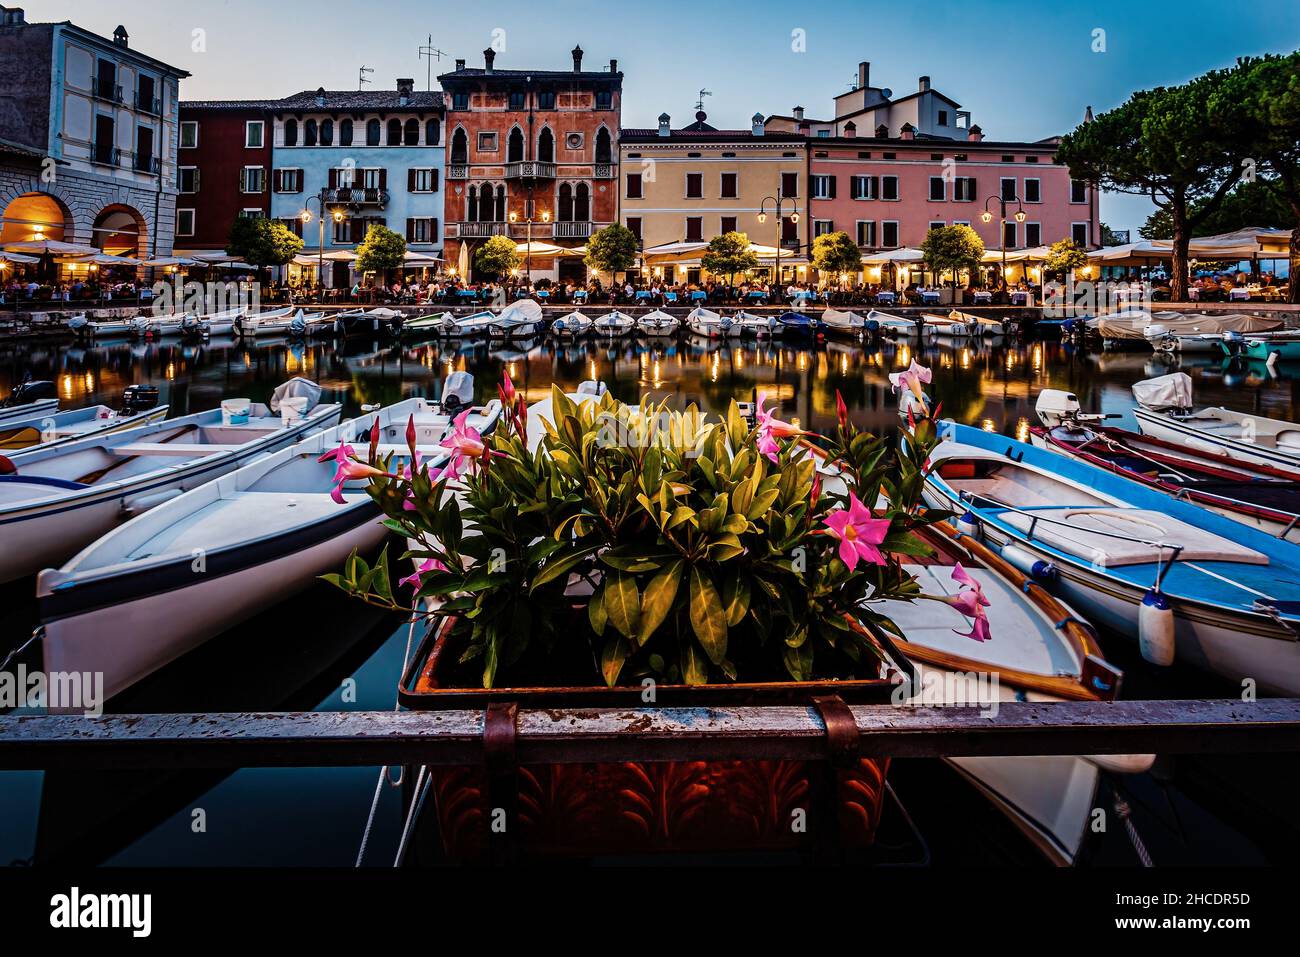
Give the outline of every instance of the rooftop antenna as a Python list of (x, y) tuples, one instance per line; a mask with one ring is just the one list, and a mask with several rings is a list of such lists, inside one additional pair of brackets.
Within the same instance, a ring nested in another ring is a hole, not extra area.
[(699, 92), (699, 98), (695, 106), (697, 111), (703, 111), (704, 105), (703, 97), (713, 95), (712, 92), (702, 88)]
[(364, 84), (372, 82), (366, 78), (366, 74), (374, 72), (373, 68), (370, 68), (363, 65), (359, 68), (358, 88), (359, 92)]
[(858, 78), (855, 76), (850, 80), (848, 85), (849, 91), (853, 91), (858, 89)]
[(419, 47), (419, 57), (428, 59), (427, 68), (427, 87), (430, 92), (432, 90), (431, 81), (431, 75), (432, 63), (435, 56), (440, 62), (441, 56), (447, 51), (443, 51), (433, 46), (432, 35), (428, 34), (427, 44)]

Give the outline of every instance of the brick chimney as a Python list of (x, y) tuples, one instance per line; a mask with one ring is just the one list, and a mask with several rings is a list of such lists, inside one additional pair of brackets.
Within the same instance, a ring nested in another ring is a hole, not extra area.
[(466, 65), (466, 60), (462, 58), (455, 60), (455, 70), (459, 72), (464, 70)]
[(669, 114), (662, 112), (658, 118), (658, 135), (662, 137), (667, 137), (671, 135), (670, 120)]
[(803, 121), (805, 112), (803, 106), (795, 106), (792, 111), (794, 119), (798, 121)]
[(843, 134), (845, 138), (856, 138), (856, 124), (851, 120), (844, 125)]
[(25, 13), (23, 9), (19, 8), (8, 8), (0, 7), (0, 11), (3, 15), (0, 25), (7, 26), (18, 26), (25, 25)]
[(918, 82), (918, 92), (928, 92), (931, 87), (931, 81), (929, 76), (924, 75), (919, 77)]
[(981, 127), (977, 124), (976, 125), (972, 125), (968, 131), (968, 141), (975, 142), (981, 142), (984, 138)]
[(316, 92), (315, 99), (315, 105), (319, 108), (323, 108), (326, 103), (326, 92), (322, 85)]
[(884, 124), (880, 124), (875, 131), (875, 137), (878, 139), (889, 139), (889, 133), (888, 126)]
[(900, 130), (900, 139), (905, 140), (915, 140), (915, 128), (909, 123), (904, 123)]
[(870, 66), (869, 61), (861, 61), (858, 66), (858, 88), (863, 89), (869, 86), (870, 74)]
[(489, 47), (483, 51), (485, 64), (485, 72), (490, 74), (493, 70), (495, 55), (495, 51)]
[(618, 60), (613, 58), (609, 62), (609, 69), (611, 74), (616, 74), (618, 71)]
[(113, 43), (124, 48), (129, 46), (129, 36), (124, 26), (118, 25), (113, 34)]
[(751, 129), (752, 135), (757, 137), (765, 135), (764, 115), (760, 112), (756, 112), (751, 119), (752, 128)]
[(578, 73), (582, 71), (582, 64), (583, 52), (580, 45), (575, 45), (572, 51), (573, 72)]
[(414, 80), (410, 78), (398, 78), (396, 82), (399, 102), (399, 105), (404, 106), (409, 105), (411, 96), (413, 92)]

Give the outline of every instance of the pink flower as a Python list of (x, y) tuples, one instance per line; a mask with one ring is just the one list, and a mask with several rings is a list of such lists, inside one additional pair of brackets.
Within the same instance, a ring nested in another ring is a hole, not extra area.
[(836, 409), (837, 421), (841, 429), (847, 429), (849, 422), (849, 416), (846, 404), (838, 388), (836, 391)]
[(431, 571), (448, 571), (446, 567), (439, 559), (429, 558), (419, 565), (412, 574), (398, 581), (398, 586), (411, 584), (414, 590), (418, 591), (421, 586), (421, 576)]
[(758, 394), (756, 411), (757, 425), (756, 443), (759, 452), (774, 463), (778, 462), (779, 446), (776, 442), (775, 438), (786, 438), (804, 434), (802, 430), (791, 424), (775, 418), (774, 413), (764, 408), (767, 396), (765, 391)]
[(337, 504), (346, 504), (342, 491), (343, 484), (349, 481), (384, 476), (389, 474), (367, 464), (351, 459), (347, 459), (340, 462), (333, 478), (334, 487), (331, 492), (331, 497)]
[(932, 380), (932, 373), (930, 369), (919, 364), (913, 359), (908, 370), (900, 373), (893, 373), (889, 374), (889, 380), (894, 391), (909, 389), (920, 399), (924, 399), (923, 384), (929, 384)]
[(516, 390), (507, 370), (503, 374), (503, 382), (498, 388), (500, 398), (503, 406), (509, 407), (513, 405), (516, 395)]
[(890, 519), (874, 519), (870, 510), (851, 491), (849, 509), (840, 508), (831, 513), (824, 521), (831, 535), (840, 540), (839, 555), (851, 572), (860, 561), (879, 565), (886, 565), (886, 560), (877, 547), (882, 543), (889, 531)]
[(355, 449), (341, 440), (338, 448), (327, 452), (323, 454), (318, 458), (318, 462), (325, 462), (330, 460), (334, 460), (340, 464), (347, 460), (355, 455)]
[(952, 573), (952, 579), (965, 586), (956, 597), (945, 599), (949, 604), (967, 617), (973, 619), (973, 627), (969, 633), (954, 632), (981, 642), (991, 639), (991, 631), (985, 608), (991, 604), (983, 593), (981, 585), (957, 562)]
[(453, 451), (453, 459), (460, 457), (478, 458), (483, 456), (486, 450), (481, 434), (478, 430), (466, 424), (471, 410), (466, 409), (453, 420), (453, 432), (442, 441), (441, 446)]

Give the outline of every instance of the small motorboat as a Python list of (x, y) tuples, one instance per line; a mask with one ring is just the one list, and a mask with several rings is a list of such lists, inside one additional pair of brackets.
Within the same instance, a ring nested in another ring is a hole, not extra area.
[(1279, 361), (1300, 361), (1300, 332), (1288, 330), (1245, 335), (1234, 332), (1225, 333), (1218, 338), (1217, 346), (1226, 356), (1264, 362), (1271, 365)]
[(108, 434), (99, 434), (49, 448), (38, 447), (0, 458), (0, 535), (7, 546), (0, 550), (0, 584), (63, 561), (123, 521), (277, 449), (338, 422), (342, 406), (318, 403), (320, 386), (298, 377), (277, 387), (268, 405), (244, 399), (224, 399), (221, 408)]
[[(926, 324), (932, 327), (934, 335), (940, 338), (973, 338), (983, 335), (981, 327), (977, 324), (969, 322), (964, 318), (953, 318), (951, 314), (946, 316), (928, 313), (923, 313), (922, 317)], [(956, 313), (957, 317), (965, 314)]]
[(629, 335), (636, 330), (636, 321), (633, 317), (616, 310), (597, 318), (593, 324), (593, 329), (598, 336), (613, 338)]
[[(111, 697), (223, 631), (307, 587), (320, 574), (339, 569), (354, 549), (369, 553), (389, 534), (363, 480), (346, 482), (341, 488), (342, 506), (331, 495), (336, 462), (319, 458), (344, 443), (363, 451), (375, 422), (380, 426), (379, 455), (392, 455), (393, 468), (409, 465), (408, 422), (414, 422), (416, 447), (425, 463), (436, 467), (449, 453), (439, 445), (451, 430), (453, 415), (470, 408), (468, 423), (486, 435), (494, 428), (502, 410), (498, 399), (473, 409), (473, 379), (465, 372), (449, 375), (442, 403), (420, 398), (406, 400), (310, 436), (177, 497), (99, 538), (61, 567), (42, 572), (37, 581), (45, 665), (49, 670), (103, 672), (105, 697)], [(196, 555), (201, 555), (202, 572), (195, 571)]]
[(874, 321), (882, 334), (897, 338), (916, 338), (934, 334), (936, 330), (933, 322), (923, 320), (919, 321), (911, 317), (899, 316), (871, 309), (866, 317), (868, 321)]
[(269, 311), (254, 313), (242, 312), (232, 319), (232, 330), (235, 335), (242, 337), (255, 337), (261, 335), (274, 335), (287, 334), (295, 316), (304, 311), (291, 306)]
[(366, 310), (346, 310), (333, 314), (333, 333), (341, 337), (358, 336), (366, 336), (379, 337), (400, 335), (403, 315), (400, 311), (385, 307), (378, 307)]
[(853, 311), (844, 311), (832, 309), (826, 309), (820, 317), (820, 321), (827, 335), (845, 336), (855, 338), (859, 338), (866, 332), (867, 326), (866, 318)]
[(46, 448), (68, 443), (94, 435), (108, 433), (160, 421), (166, 417), (168, 406), (157, 404), (158, 392), (156, 387), (130, 386), (124, 393), (124, 407), (118, 410), (102, 404), (65, 412), (54, 411), (22, 419), (10, 419), (0, 422), (0, 451), (9, 452), (39, 446)]
[(772, 336), (775, 332), (776, 324), (776, 317), (772, 315), (762, 315), (742, 310), (735, 313), (731, 317), (734, 325), (739, 327), (742, 336), (752, 336), (758, 338), (764, 338)]
[(1089, 319), (1086, 326), (1104, 340), (1115, 345), (1148, 342), (1170, 336), (1222, 335), (1227, 332), (1236, 332), (1246, 335), (1279, 329), (1283, 324), (1282, 320), (1243, 314), (1188, 314), (1167, 310), (1153, 313), (1142, 310), (1126, 310)]
[(530, 299), (520, 299), (504, 308), (496, 320), (488, 324), (488, 334), (490, 338), (498, 339), (519, 340), (532, 338), (542, 332), (543, 312), (539, 303)]
[(287, 332), (288, 337), (296, 339), (328, 337), (334, 335), (335, 323), (335, 317), (325, 312), (309, 313), (299, 310), (290, 323)]
[(737, 337), (741, 335), (742, 329), (731, 317), (725, 317), (703, 307), (696, 307), (686, 317), (685, 324), (695, 334), (711, 338), (724, 338)]
[(957, 528), (997, 549), (1004, 559), (1042, 582), (1094, 622), (1136, 639), (1144, 658), (1157, 665), (1171, 666), (1176, 659), (1239, 682), (1249, 679), (1262, 690), (1289, 695), (1300, 694), (1300, 609), (1295, 583), (1300, 580), (1300, 546), (1079, 460), (973, 427), (943, 421), (938, 427), (947, 438), (933, 451), (925, 491), (928, 504), (957, 513)]
[(101, 320), (91, 320), (84, 313), (69, 318), (67, 325), (70, 330), (79, 337), (102, 339), (116, 337), (128, 337), (134, 335), (136, 317)]
[(1043, 425), (1030, 430), (1032, 444), (1081, 459), (1093, 465), (1254, 526), (1279, 537), (1300, 541), (1300, 463), (1289, 470), (1231, 460), (1123, 429), (1101, 426), (1104, 415), (1082, 412), (1075, 394), (1057, 390), (1042, 390), (1036, 402), (1036, 412)]
[(454, 324), (446, 333), (450, 338), (487, 338), (489, 326), (498, 319), (497, 315), (490, 311), (481, 311), (468, 315), (454, 318)]
[(676, 334), (681, 325), (680, 320), (660, 310), (656, 309), (637, 318), (637, 329), (644, 335), (654, 337), (668, 337)]
[(47, 380), (30, 380), (21, 383), (13, 388), (10, 395), (0, 401), (0, 426), (12, 421), (29, 419), (33, 417), (52, 413), (57, 410), (59, 402), (54, 382)]
[(402, 336), (420, 336), (427, 335), (448, 336), (454, 328), (456, 321), (455, 317), (449, 310), (439, 313), (432, 313), (419, 316), (405, 321), (402, 326)]
[(555, 320), (551, 327), (551, 331), (558, 339), (576, 339), (589, 333), (593, 326), (593, 321), (582, 313), (578, 311), (573, 311)]
[(777, 317), (776, 321), (775, 332), (785, 338), (798, 339), (807, 339), (815, 337), (821, 328), (819, 320), (805, 313), (797, 312), (787, 312)]
[[(236, 319), (244, 314), (246, 310), (243, 306), (240, 306), (204, 315), (198, 317), (198, 327), (205, 336), (215, 336), (228, 335), (233, 332)], [(183, 326), (181, 334), (186, 334), (186, 330)]]
[(950, 321), (962, 323), (973, 330), (973, 334), (982, 336), (991, 337), (1008, 335), (1015, 331), (1013, 322), (999, 318), (969, 313), (954, 309), (949, 312), (946, 318)]
[(175, 313), (166, 315), (142, 315), (135, 318), (132, 323), (132, 335), (138, 338), (158, 338), (168, 335), (177, 335), (181, 333), (185, 325), (186, 313)]
[(1192, 411), (1192, 381), (1186, 373), (1178, 372), (1134, 383), (1132, 392), (1139, 405), (1133, 413), (1143, 434), (1236, 462), (1292, 470), (1300, 466), (1300, 424), (1216, 407)]

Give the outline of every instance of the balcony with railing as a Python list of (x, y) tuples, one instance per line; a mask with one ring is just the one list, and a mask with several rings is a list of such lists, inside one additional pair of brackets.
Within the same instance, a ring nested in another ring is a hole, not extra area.
[(92, 81), (92, 94), (95, 98), (116, 103), (123, 103), (123, 91), (122, 86), (99, 77), (94, 77)]
[(120, 165), (121, 159), (121, 150), (110, 143), (101, 143), (97, 142), (92, 144), (91, 151), (91, 161), (96, 164), (116, 167)]
[(132, 166), (135, 171), (145, 173), (152, 175), (158, 175), (161, 170), (160, 157), (136, 154), (133, 160)]
[(613, 179), (617, 177), (617, 165), (607, 162), (598, 162), (594, 164), (593, 175), (593, 179)]
[(324, 191), (324, 197), (327, 204), (352, 206), (356, 207), (369, 206), (385, 207), (389, 199), (389, 190), (370, 187), (346, 187), (328, 188)]
[(553, 179), (556, 175), (556, 167), (554, 163), (532, 161), (508, 162), (505, 168), (505, 178), (509, 180), (532, 179)]
[(511, 238), (522, 241), (530, 238), (534, 241), (542, 241), (551, 239), (553, 235), (553, 224), (549, 222), (534, 221), (531, 226), (531, 232), (527, 222), (515, 222), (510, 224), (509, 234)]
[(554, 238), (559, 239), (587, 239), (591, 234), (593, 224), (589, 221), (561, 221), (554, 224)]
[(162, 115), (162, 102), (160, 98), (144, 95), (138, 91), (135, 96), (135, 107), (137, 111), (158, 116)]
[(469, 222), (463, 221), (456, 224), (458, 236), (464, 238), (486, 238), (498, 235), (507, 235), (508, 222)]
[(445, 172), (445, 178), (448, 180), (464, 180), (469, 178), (469, 167), (465, 164), (451, 164), (446, 167)]

